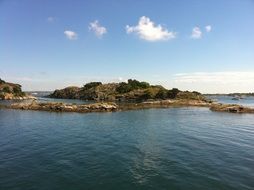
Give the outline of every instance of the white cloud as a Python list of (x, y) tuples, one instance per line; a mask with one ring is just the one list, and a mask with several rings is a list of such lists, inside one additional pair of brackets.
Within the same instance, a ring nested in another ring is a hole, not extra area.
[(137, 26), (131, 26), (127, 25), (126, 28), (126, 30), (127, 34), (131, 33), (135, 33), (142, 39), (149, 41), (155, 41), (168, 40), (172, 39), (176, 37), (176, 33), (171, 31), (168, 31), (165, 27), (164, 29), (161, 25), (157, 25), (156, 27), (155, 23), (150, 20), (151, 19), (145, 16), (142, 16), (139, 20), (139, 22)]
[(47, 21), (51, 23), (52, 23), (57, 19), (55, 17), (51, 17), (51, 16), (47, 18)]
[(207, 83), (214, 82), (226, 84), (235, 83), (254, 83), (254, 72), (232, 72), (228, 71), (226, 72), (203, 72), (189, 73), (185, 73), (175, 74), (175, 81), (178, 82), (186, 82), (190, 83), (197, 82)]
[(64, 30), (64, 33), (69, 40), (76, 40), (78, 37), (77, 33), (73, 32), (75, 31), (70, 31), (66, 30), (65, 32)]
[(252, 92), (254, 91), (253, 87), (254, 79), (254, 71), (237, 72), (231, 71), (225, 71), (223, 72), (203, 72), (187, 73), (183, 73), (175, 74), (174, 77), (173, 82), (174, 80), (174, 85), (180, 88), (200, 91), (206, 93), (217, 93), (244, 92)]
[(202, 32), (199, 27), (194, 27), (192, 30), (191, 38), (196, 39), (200, 39), (202, 36)]
[(90, 23), (89, 26), (89, 30), (93, 31), (97, 37), (101, 38), (103, 35), (107, 33), (107, 29), (104, 27), (100, 25), (98, 20), (94, 20), (96, 21)]
[(210, 32), (212, 29), (211, 25), (207, 25), (206, 27), (205, 25), (206, 32)]

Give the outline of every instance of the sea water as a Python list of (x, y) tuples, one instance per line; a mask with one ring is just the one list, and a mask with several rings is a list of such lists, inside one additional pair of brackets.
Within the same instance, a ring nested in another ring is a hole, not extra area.
[(188, 190), (221, 189), (234, 190), (254, 189), (254, 115), (248, 114), (238, 114), (213, 112), (206, 108), (188, 108), (153, 109), (107, 113), (91, 113), (87, 114), (77, 113), (58, 113), (38, 111), (29, 111), (0, 109), (0, 189), (7, 190), (22, 189), (53, 190), (114, 189), (118, 190), (153, 189), (184, 189)]

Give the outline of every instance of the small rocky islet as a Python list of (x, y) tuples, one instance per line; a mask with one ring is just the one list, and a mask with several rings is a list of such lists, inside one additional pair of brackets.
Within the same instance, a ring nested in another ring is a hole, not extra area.
[(1, 108), (48, 111), (61, 112), (78, 112), (82, 113), (95, 112), (108, 112), (139, 109), (156, 108), (181, 107), (186, 106), (209, 107), (211, 111), (238, 113), (254, 113), (254, 109), (235, 104), (222, 104), (213, 102), (200, 93), (195, 91), (191, 92), (187, 91), (181, 91), (176, 88), (169, 90), (159, 85), (151, 85), (146, 82), (140, 82), (136, 80), (129, 79), (128, 82), (114, 83), (103, 84), (100, 82), (91, 82), (86, 84), (82, 87), (69, 87), (55, 91), (47, 97), (50, 98), (90, 100), (96, 102), (89, 104), (71, 104), (56, 102), (50, 102), (44, 103), (36, 101), (34, 97), (28, 95), (21, 90), (21, 85), (18, 84), (8, 83), (0, 79), (0, 99), (8, 100), (13, 99), (25, 100), (26, 99), (33, 99), (32, 101), (15, 103), (10, 105), (1, 105)]
[(31, 96), (22, 91), (21, 87), (23, 87), (19, 84), (18, 84), (7, 82), (3, 80), (0, 77), (0, 100), (20, 100), (33, 99), (35, 98)]

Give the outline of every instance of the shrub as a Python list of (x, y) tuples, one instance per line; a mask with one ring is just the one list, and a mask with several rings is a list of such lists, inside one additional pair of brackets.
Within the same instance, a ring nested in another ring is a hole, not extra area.
[(124, 82), (119, 83), (119, 85), (116, 89), (117, 92), (120, 93), (126, 93), (136, 89), (145, 89), (150, 87), (150, 84), (146, 82), (138, 82), (140, 81), (133, 79), (135, 80), (130, 79), (129, 78), (128, 83)]
[(130, 79), (129, 78), (128, 83), (132, 88), (133, 89), (147, 88), (150, 87), (150, 84), (146, 82), (138, 82), (140, 81), (133, 79), (135, 80)]
[(143, 95), (141, 97), (142, 101), (144, 98), (145, 100), (148, 99), (152, 99), (153, 98), (153, 94), (151, 90), (147, 89), (148, 90), (145, 90)]
[(17, 86), (13, 87), (13, 92), (16, 94), (21, 94), (22, 92), (21, 88)]
[(120, 93), (126, 93), (131, 91), (132, 90), (132, 86), (131, 85), (124, 82), (120, 82), (122, 83), (119, 83), (119, 85), (116, 89), (117, 92)]
[(168, 91), (165, 89), (160, 89), (158, 93), (156, 94), (155, 98), (160, 99), (167, 99), (168, 97)]
[(174, 88), (172, 90), (168, 90), (167, 97), (171, 99), (175, 99), (178, 93), (182, 91), (178, 90), (180, 89)]
[(201, 95), (201, 93), (196, 91), (191, 92), (194, 93), (196, 95)]
[(202, 94), (195, 92), (184, 91), (184, 92), (179, 93), (177, 96), (177, 98), (181, 99), (185, 99), (200, 100), (205, 100), (205, 98), (206, 97), (202, 96)]
[(96, 87), (102, 84), (101, 82), (91, 82), (86, 84), (85, 84), (82, 89), (83, 90), (87, 90), (91, 88)]
[(3, 92), (7, 93), (11, 93), (11, 91), (9, 87), (10, 86), (6, 86), (3, 88)]

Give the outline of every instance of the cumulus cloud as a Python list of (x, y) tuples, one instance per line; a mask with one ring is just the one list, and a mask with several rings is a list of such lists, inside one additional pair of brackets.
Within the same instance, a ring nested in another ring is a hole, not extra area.
[(76, 33), (73, 31), (65, 30), (67, 31), (64, 31), (65, 36), (70, 40), (76, 40), (78, 37), (77, 33)]
[(104, 27), (100, 25), (98, 20), (94, 20), (96, 21), (90, 23), (89, 26), (89, 30), (93, 31), (97, 37), (101, 38), (103, 35), (107, 33), (107, 29)]
[(202, 32), (199, 27), (194, 27), (192, 30), (191, 38), (196, 39), (200, 39), (202, 36)]
[(205, 25), (206, 32), (210, 32), (212, 29), (211, 25), (207, 25), (206, 27)]
[(137, 34), (140, 38), (149, 41), (155, 41), (168, 40), (172, 39), (176, 37), (176, 33), (171, 31), (168, 31), (165, 27), (164, 29), (161, 25), (157, 25), (157, 27), (154, 22), (150, 20), (151, 19), (145, 16), (142, 16), (139, 20), (139, 21), (138, 25), (134, 26), (130, 26), (128, 25), (126, 26), (126, 30), (127, 34), (133, 33)]

